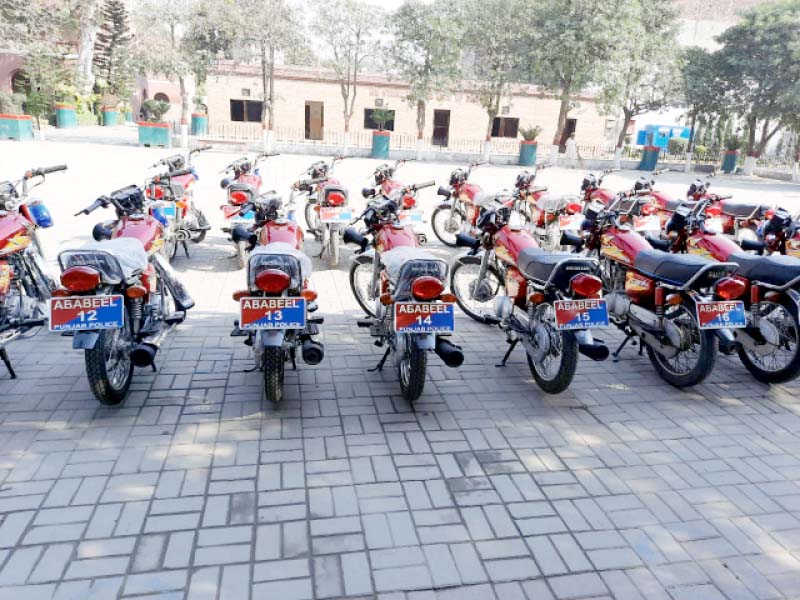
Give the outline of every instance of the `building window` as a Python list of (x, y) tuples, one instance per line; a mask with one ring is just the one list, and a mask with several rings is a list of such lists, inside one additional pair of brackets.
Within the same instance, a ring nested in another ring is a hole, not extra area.
[(230, 99), (230, 120), (241, 122), (261, 122), (262, 101), (250, 100), (238, 100)]
[[(380, 128), (373, 118), (374, 113), (376, 109), (364, 109), (364, 128), (376, 130)], [(387, 121), (383, 130), (394, 131), (395, 110), (380, 109), (390, 113), (390, 120)]]
[(16, 70), (11, 77), (11, 88), (13, 93), (29, 94), (31, 90), (30, 78), (28, 76), (23, 70)]
[(159, 101), (170, 103), (170, 101), (169, 97), (165, 94), (161, 92), (155, 94), (154, 99), (154, 100)]
[(241, 92), (241, 96), (244, 97), (250, 97), (251, 93), (249, 88), (242, 88)]
[(492, 130), (491, 137), (501, 137), (516, 138), (518, 134), (519, 120), (518, 118), (501, 117), (495, 117), (492, 126)]

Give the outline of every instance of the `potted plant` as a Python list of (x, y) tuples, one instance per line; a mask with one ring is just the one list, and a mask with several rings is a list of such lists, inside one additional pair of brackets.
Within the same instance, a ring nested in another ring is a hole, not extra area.
[(56, 117), (56, 128), (74, 128), (78, 126), (78, 120), (76, 106), (76, 93), (74, 88), (70, 86), (65, 85), (56, 90), (56, 101), (54, 106)]
[(22, 94), (10, 94), (0, 92), (0, 138), (20, 140), (27, 139), (33, 139), (32, 120), (30, 116), (23, 114), (23, 102), (26, 97)]
[(386, 125), (394, 119), (394, 111), (382, 108), (375, 108), (372, 113), (372, 119), (378, 128), (372, 132), (372, 143), (371, 158), (388, 158), (391, 131), (385, 130)]
[(142, 108), (147, 117), (147, 121), (138, 121), (139, 144), (145, 146), (161, 146), (167, 148), (171, 147), (170, 125), (162, 120), (164, 115), (170, 110), (170, 103), (161, 100), (147, 99), (142, 104)]
[(734, 135), (727, 138), (725, 142), (725, 148), (723, 161), (721, 169), (724, 173), (729, 174), (735, 172), (739, 156), (743, 141), (739, 136)]
[(519, 154), (519, 166), (530, 166), (535, 165), (538, 146), (537, 137), (542, 133), (542, 127), (537, 125), (531, 126), (519, 128), (519, 133), (523, 138), (520, 143)]
[(117, 126), (119, 119), (119, 111), (118, 109), (119, 99), (111, 95), (107, 94), (102, 97), (101, 109), (102, 117), (102, 126)]
[(191, 116), (191, 134), (195, 136), (200, 135), (207, 135), (208, 131), (208, 120), (207, 107), (205, 103), (205, 97), (199, 95), (194, 97), (194, 111)]
[(648, 132), (646, 143), (643, 147), (643, 151), (641, 160), (638, 166), (638, 170), (655, 171), (661, 149), (660, 147), (654, 144), (654, 139), (655, 131)]
[(133, 115), (132, 108), (129, 102), (125, 101), (121, 101), (118, 106), (119, 113), (123, 115), (125, 122), (133, 122)]

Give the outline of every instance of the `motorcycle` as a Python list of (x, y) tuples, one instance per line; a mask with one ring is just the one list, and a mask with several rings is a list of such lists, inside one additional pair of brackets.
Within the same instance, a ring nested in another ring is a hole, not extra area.
[(705, 227), (706, 209), (711, 207), (712, 198), (704, 198), (693, 204), (685, 203), (677, 207), (667, 226), (668, 239), (651, 242), (658, 248), (669, 252), (694, 254), (718, 261), (733, 263), (738, 266), (734, 278), (740, 287), (744, 311), (742, 327), (734, 330), (739, 359), (751, 374), (758, 380), (765, 383), (781, 383), (795, 378), (800, 372), (800, 318), (798, 306), (800, 299), (800, 259), (788, 256), (759, 257), (746, 253), (729, 237)]
[(50, 331), (73, 337), (72, 348), (84, 350), (86, 372), (93, 394), (102, 404), (117, 405), (125, 399), (131, 384), (135, 367), (150, 367), (155, 371), (155, 359), (162, 344), (175, 327), (184, 321), (186, 314), (194, 305), (193, 300), (160, 250), (164, 243), (164, 225), (147, 212), (144, 191), (133, 184), (101, 197), (75, 215), (87, 215), (100, 208), (114, 207), (117, 219), (111, 228), (103, 222), (95, 226), (93, 232), (94, 241), (79, 248), (62, 251), (57, 258), (61, 269), (60, 286), (54, 290), (50, 303)]
[(777, 254), (800, 258), (800, 213), (792, 214), (785, 209), (778, 207), (766, 211), (764, 221), (758, 230), (759, 240), (743, 239), (739, 243), (743, 250), (752, 251), (758, 254)]
[[(603, 285), (597, 260), (572, 254), (547, 252), (540, 249), (531, 235), (508, 224), (511, 211), (505, 199), (500, 198), (483, 208), (477, 224), (481, 234), (476, 238), (463, 233), (457, 234), (457, 245), (471, 249), (469, 253), (456, 259), (451, 276), (451, 288), (460, 307), (469, 315), (479, 321), (499, 324), (506, 335), (509, 348), (498, 367), (503, 367), (520, 340), (525, 348), (530, 370), (536, 382), (543, 391), (554, 394), (567, 390), (575, 374), (579, 352), (595, 360), (605, 360), (610, 352), (602, 342), (593, 339), (590, 329), (608, 327), (609, 321), (606, 303), (600, 296)], [(494, 306), (492, 314), (478, 314), (468, 302), (478, 294), (489, 290), (496, 292), (480, 299), (487, 301), (491, 295)], [(462, 279), (466, 285), (459, 285), (465, 272), (470, 273)], [(486, 277), (491, 273), (494, 281)]]
[[(175, 181), (192, 174), (190, 169), (182, 169), (156, 175), (146, 181), (143, 188), (146, 200), (146, 207), (148, 214), (158, 220), (164, 228), (163, 245), (160, 252), (171, 264), (176, 256), (179, 245), (183, 246), (186, 257), (189, 258), (187, 230), (182, 229), (182, 225), (185, 221), (180, 215), (185, 214), (190, 206), (185, 193), (185, 186)], [(107, 227), (113, 225), (112, 221), (105, 224)]]
[[(230, 234), (233, 228), (239, 225), (251, 226), (255, 224), (255, 215), (253, 211), (241, 212), (240, 207), (259, 196), (262, 183), (258, 163), (270, 157), (279, 155), (279, 153), (260, 153), (252, 159), (246, 156), (235, 160), (224, 168), (220, 173), (233, 175), (233, 179), (226, 177), (221, 180), (220, 185), (227, 193), (227, 203), (221, 206), (224, 218), (228, 223), (222, 229), (223, 233)], [(247, 255), (246, 248), (243, 244), (234, 242), (238, 268), (242, 269), (246, 266)]]
[(560, 243), (562, 231), (578, 231), (583, 221), (582, 213), (583, 206), (579, 197), (575, 196), (565, 196), (559, 197), (548, 194), (546, 186), (535, 186), (535, 180), (538, 173), (543, 167), (537, 167), (532, 171), (524, 171), (518, 175), (515, 182), (514, 197), (514, 211), (523, 216), (526, 226), (541, 248), (551, 251), (557, 251), (562, 249)]
[(434, 233), (439, 240), (448, 247), (456, 247), (455, 237), (458, 232), (475, 233), (475, 228), (481, 205), (491, 200), (492, 195), (484, 193), (480, 187), (468, 182), (469, 177), (473, 170), (485, 162), (476, 162), (469, 165), (467, 169), (457, 168), (450, 174), (449, 187), (440, 186), (436, 195), (442, 196), (443, 200), (433, 211), (431, 220)]
[(687, 199), (696, 202), (705, 199), (710, 200), (710, 206), (706, 207), (707, 212), (716, 206), (719, 217), (719, 227), (722, 232), (733, 237), (739, 244), (745, 240), (751, 242), (758, 241), (758, 231), (760, 224), (764, 221), (767, 212), (771, 207), (766, 205), (753, 203), (733, 202), (731, 194), (717, 194), (709, 192), (711, 180), (716, 174), (712, 173), (704, 179), (696, 179), (690, 186), (687, 193)]
[(372, 177), (374, 185), (362, 188), (362, 196), (369, 199), (378, 196), (390, 197), (397, 190), (406, 189), (406, 193), (401, 197), (400, 210), (397, 216), (401, 223), (415, 227), (418, 243), (424, 246), (427, 242), (427, 237), (425, 233), (416, 229), (426, 222), (423, 211), (417, 207), (418, 203), (415, 193), (410, 193), (410, 189), (394, 177), (398, 169), (408, 162), (414, 159), (399, 159), (391, 166), (385, 163), (378, 166), (374, 171)]
[(247, 288), (233, 293), (233, 299), (239, 303), (240, 315), (230, 335), (246, 337), (245, 344), (253, 348), (256, 368), (263, 371), (265, 397), (276, 404), (282, 400), (286, 362), (291, 362), (293, 369), (297, 369), (296, 358), (298, 348), (305, 364), (318, 365), (324, 358), (324, 346), (312, 338), (319, 333), (323, 318), (308, 315), (317, 311), (317, 294), (308, 284), (312, 269), (311, 260), (302, 251), (303, 232), (292, 217), (293, 197), (285, 207), (280, 197), (273, 191), (250, 200), (240, 207), (243, 212), (252, 211), (255, 216), (255, 226), (236, 225), (232, 233), (233, 241), (245, 243), (248, 249)]
[(318, 259), (327, 251), (330, 267), (337, 267), (339, 260), (342, 227), (352, 220), (352, 210), (349, 206), (348, 192), (339, 181), (331, 176), (336, 163), (345, 157), (335, 155), (329, 164), (322, 161), (315, 162), (303, 173), (310, 178), (297, 181), (292, 186), (292, 190), (307, 194), (307, 198), (304, 211), (308, 230), (322, 246)]
[(350, 271), (351, 288), (358, 302), (370, 318), (358, 320), (358, 326), (368, 328), (379, 347), (386, 346), (386, 351), (374, 370), (381, 370), (390, 355), (394, 351), (403, 398), (412, 403), (421, 396), (425, 383), (428, 350), (435, 352), (448, 367), (458, 368), (463, 362), (463, 352), (446, 338), (455, 330), (454, 308), (455, 296), (445, 292), (447, 264), (419, 247), (413, 229), (400, 223), (397, 217), (400, 210), (399, 195), (395, 193), (392, 198), (383, 198), (370, 204), (356, 220), (364, 222), (366, 228), (362, 233), (351, 227), (344, 231), (344, 242), (359, 246)]
[[(199, 243), (204, 240), (210, 225), (202, 211), (197, 207), (194, 198), (194, 182), (200, 179), (195, 168), (192, 164), (192, 157), (201, 152), (209, 150), (213, 147), (206, 145), (191, 149), (186, 155), (177, 154), (161, 159), (150, 168), (166, 166), (170, 174), (170, 184), (179, 185), (183, 188), (182, 194), (178, 192), (172, 195), (176, 195), (180, 198), (165, 210), (165, 214), (173, 221), (177, 239), (183, 246), (187, 259), (189, 254), (187, 241)], [(146, 193), (151, 200), (160, 200), (158, 189), (152, 191), (146, 186)], [(178, 176), (175, 172), (183, 172), (190, 171)]]
[(6, 347), (9, 343), (30, 331), (45, 324), (47, 320), (46, 303), (55, 287), (55, 283), (46, 264), (37, 228), (52, 226), (52, 218), (45, 204), (39, 199), (29, 197), (30, 191), (45, 181), (47, 174), (67, 170), (66, 164), (27, 170), (20, 180), (0, 182), (0, 357), (12, 379), (16, 378)]
[(718, 348), (727, 354), (732, 354), (737, 346), (730, 328), (742, 326), (743, 304), (737, 299), (744, 289), (732, 276), (737, 267), (733, 262), (713, 262), (699, 256), (667, 254), (654, 249), (642, 235), (621, 223), (620, 204), (629, 204), (627, 212), (632, 213), (637, 200), (635, 192), (621, 192), (606, 206), (598, 199), (586, 207), (583, 237), (565, 234), (563, 242), (596, 254), (600, 260), (606, 301), (612, 323), (626, 334), (625, 339), (613, 355), (616, 360), (624, 347), (636, 337), (641, 341), (640, 351), (646, 346), (649, 360), (661, 378), (675, 387), (691, 386), (703, 381), (713, 369)]

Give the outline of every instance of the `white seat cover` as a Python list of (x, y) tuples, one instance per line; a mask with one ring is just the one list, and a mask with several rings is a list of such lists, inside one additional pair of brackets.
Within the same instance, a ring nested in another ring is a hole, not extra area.
[(148, 260), (148, 255), (141, 243), (137, 239), (121, 237), (109, 240), (97, 241), (89, 242), (77, 250), (83, 251), (93, 250), (106, 252), (116, 257), (122, 270), (124, 278), (127, 280), (131, 278), (136, 271), (143, 271), (147, 268)]
[(265, 245), (258, 245), (251, 251), (251, 256), (257, 254), (280, 255), (289, 255), (293, 256), (299, 261), (301, 269), (301, 276), (304, 280), (309, 278), (313, 269), (312, 261), (306, 254), (301, 251), (296, 249), (289, 244), (284, 242), (275, 242)]
[(389, 277), (392, 281), (396, 280), (403, 265), (410, 260), (425, 260), (445, 262), (419, 247), (405, 246), (400, 246), (381, 254), (380, 259), (387, 270)]

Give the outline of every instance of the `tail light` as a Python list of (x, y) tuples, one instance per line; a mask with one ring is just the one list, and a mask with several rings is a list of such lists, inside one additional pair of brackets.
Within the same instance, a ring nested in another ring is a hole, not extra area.
[(94, 290), (101, 284), (101, 275), (99, 271), (93, 268), (86, 266), (77, 266), (66, 269), (61, 275), (61, 282), (64, 287), (71, 292), (85, 292)]
[(411, 285), (412, 295), (419, 300), (433, 300), (438, 298), (444, 290), (444, 284), (438, 278), (431, 276), (423, 276), (415, 278)]
[(721, 298), (725, 300), (734, 300), (741, 297), (746, 292), (746, 283), (739, 278), (731, 277), (723, 277), (722, 279), (718, 280), (715, 286), (715, 293)]
[(567, 213), (570, 214), (577, 214), (582, 212), (582, 205), (579, 203), (572, 202), (567, 204), (566, 209)]
[(711, 205), (706, 207), (705, 211), (706, 217), (719, 217), (722, 213), (722, 207), (719, 205)]
[(765, 212), (765, 220), (771, 220), (775, 213), (775, 211), (772, 207)]
[(238, 302), (242, 298), (249, 296), (250, 294), (249, 290), (236, 290), (232, 295), (234, 301)]
[(160, 187), (151, 188), (151, 186), (147, 186), (146, 190), (146, 194), (149, 198), (157, 200), (163, 199), (164, 195), (164, 189)]
[(656, 205), (652, 204), (646, 204), (641, 207), (641, 214), (645, 216), (648, 216), (656, 213), (658, 209)]
[(574, 275), (570, 281), (570, 286), (573, 292), (576, 294), (586, 298), (594, 296), (602, 290), (603, 284), (602, 280), (597, 276), (581, 273), (581, 274)]
[(405, 195), (403, 198), (402, 202), (403, 206), (404, 209), (408, 209), (412, 208), (416, 206), (416, 200), (414, 196), (410, 195)]
[(337, 192), (330, 192), (327, 196), (328, 203), (333, 206), (343, 206), (346, 202), (346, 198), (343, 193)]
[(301, 297), (303, 297), (306, 301), (311, 302), (315, 301), (319, 295), (314, 290), (310, 289), (306, 289), (301, 292)]
[(248, 196), (246, 192), (240, 191), (232, 191), (230, 194), (230, 198), (231, 202), (238, 205), (243, 204), (248, 200)]
[(176, 204), (177, 208), (181, 211), (180, 213), (183, 218), (186, 214), (188, 209), (188, 205), (187, 203), (182, 201), (177, 201)]
[(276, 269), (266, 269), (256, 274), (255, 283), (257, 288), (267, 293), (279, 293), (285, 290), (289, 287), (291, 279), (289, 275), (283, 271)]

